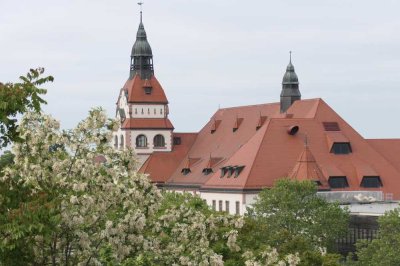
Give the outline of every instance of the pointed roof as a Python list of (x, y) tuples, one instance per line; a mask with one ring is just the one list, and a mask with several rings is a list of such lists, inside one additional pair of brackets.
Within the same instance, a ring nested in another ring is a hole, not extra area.
[(308, 180), (320, 183), (320, 188), (329, 188), (328, 184), (324, 175), (317, 163), (315, 159), (308, 146), (309, 145), (305, 145), (304, 149), (300, 155), (295, 165), (292, 170), (289, 174), (289, 178), (299, 180)]
[(292, 63), (291, 58), (291, 52), (290, 54), (290, 60), (288, 65), (286, 69), (286, 73), (284, 75), (283, 79), (282, 84), (299, 84), (298, 78), (296, 72), (295, 74), (295, 69)]
[(136, 40), (132, 48), (131, 56), (147, 56), (152, 57), (152, 50), (149, 43), (147, 39), (147, 35), (142, 21), (142, 12), (140, 12), (140, 22), (136, 36)]

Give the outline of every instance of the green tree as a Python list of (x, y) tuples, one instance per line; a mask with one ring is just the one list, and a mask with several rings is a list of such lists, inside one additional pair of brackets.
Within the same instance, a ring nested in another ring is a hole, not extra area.
[(146, 176), (137, 172), (137, 165), (133, 151), (128, 149), (121, 151), (115, 150), (111, 145), (112, 133), (115, 123), (108, 120), (103, 109), (93, 109), (88, 117), (71, 130), (60, 130), (58, 122), (49, 116), (36, 113), (27, 113), (20, 122), (20, 141), (13, 145), (14, 163), (3, 169), (3, 175), (0, 180), (8, 190), (0, 200), (0, 265), (74, 265), (78, 264), (93, 265), (97, 264), (114, 265), (223, 265), (223, 256), (213, 250), (212, 243), (219, 241), (225, 242), (228, 247), (235, 247), (235, 235), (241, 224), (236, 217), (209, 212), (198, 198), (190, 198), (164, 195), (151, 183)]
[(338, 260), (338, 255), (332, 254), (335, 239), (344, 235), (347, 231), (349, 215), (347, 210), (343, 210), (337, 203), (330, 203), (317, 195), (317, 187), (312, 181), (300, 181), (283, 179), (276, 182), (273, 188), (269, 189), (265, 189), (259, 193), (257, 200), (248, 211), (248, 215), (246, 216), (245, 225), (239, 235), (239, 245), (252, 251), (253, 253), (258, 254), (266, 247), (274, 247), (281, 255), (299, 253), (301, 260), (300, 265), (336, 265)]
[(15, 83), (6, 83), (4, 84), (0, 82), (0, 148), (8, 145), (12, 142), (18, 140), (18, 130), (17, 116), (23, 114), (28, 111), (40, 112), (42, 104), (46, 104), (46, 101), (41, 97), (47, 92), (45, 89), (37, 87), (45, 83), (54, 81), (52, 76), (43, 77), (44, 68), (38, 68), (36, 69), (32, 69), (24, 76), (20, 76), (21, 82)]
[(400, 242), (400, 210), (398, 207), (397, 209), (387, 212), (378, 219), (379, 226), (378, 237), (371, 241), (363, 240), (359, 241), (356, 245), (358, 261), (356, 262), (350, 262), (349, 265), (364, 265), (387, 266), (395, 266), (400, 265), (400, 254), (399, 250)]

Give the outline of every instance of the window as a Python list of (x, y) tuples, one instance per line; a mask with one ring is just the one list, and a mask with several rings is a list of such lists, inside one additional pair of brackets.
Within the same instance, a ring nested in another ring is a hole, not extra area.
[(148, 108), (148, 114), (150, 114), (150, 108)]
[(240, 202), (238, 201), (236, 201), (236, 214), (239, 215), (240, 213)]
[(152, 87), (146, 87), (144, 88), (145, 94), (150, 95), (152, 91)]
[(202, 172), (204, 175), (208, 175), (212, 173), (213, 173), (213, 172), (212, 168), (204, 168), (202, 171)]
[(135, 108), (135, 114), (137, 114), (137, 108)]
[(240, 174), (242, 171), (244, 167), (245, 166), (238, 166), (234, 168), (234, 175), (235, 173), (234, 177), (237, 178)]
[(143, 134), (139, 135), (136, 139), (136, 147), (141, 148), (147, 147), (147, 137), (144, 135)]
[(163, 135), (158, 134), (158, 135), (155, 136), (153, 140), (154, 142), (154, 147), (165, 147), (165, 139)]
[(325, 130), (326, 131), (340, 131), (340, 128), (337, 122), (324, 122), (322, 123)]
[(141, 112), (141, 114), (144, 114), (144, 111), (142, 107)]
[(330, 187), (333, 188), (342, 188), (349, 187), (348, 182), (346, 176), (330, 176), (328, 182)]
[(124, 138), (122, 134), (120, 137), (120, 149), (123, 149), (124, 147)]
[(229, 166), (225, 168), (227, 168), (227, 173), (228, 173), (227, 177), (230, 178), (234, 172), (234, 171), (236, 167), (236, 166), (231, 167), (233, 166)]
[(212, 208), (215, 212), (216, 208), (216, 200), (212, 200)]
[(114, 139), (114, 146), (117, 150), (118, 148), (118, 136), (115, 136)]
[(163, 109), (160, 109), (160, 114), (163, 114)]
[(223, 211), (223, 201), (221, 200), (219, 200), (219, 211)]
[(227, 168), (226, 167), (222, 167), (221, 170), (221, 174), (220, 178), (223, 178), (224, 176), (227, 172)]
[(364, 176), (361, 183), (361, 187), (370, 188), (377, 188), (382, 187), (382, 183), (380, 177), (378, 176)]
[(229, 203), (229, 201), (225, 201), (225, 210), (228, 214), (230, 210), (229, 206), (230, 208)]
[(174, 137), (173, 140), (173, 144), (176, 145), (180, 145), (181, 143), (181, 138), (179, 137)]
[(190, 168), (183, 168), (181, 171), (182, 174), (184, 175), (188, 175), (190, 172), (191, 174), (191, 172)]
[(154, 107), (154, 113), (156, 116), (156, 109)]
[(345, 142), (335, 142), (332, 146), (331, 151), (329, 152), (336, 154), (348, 154), (352, 152), (352, 150), (350, 144), (351, 143)]

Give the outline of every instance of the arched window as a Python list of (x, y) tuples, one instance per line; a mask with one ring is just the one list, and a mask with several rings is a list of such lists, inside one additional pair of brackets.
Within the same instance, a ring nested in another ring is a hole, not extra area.
[(165, 139), (163, 135), (162, 135), (159, 134), (155, 136), (153, 142), (154, 140), (154, 147), (165, 147)]
[(136, 141), (136, 147), (147, 147), (147, 138), (146, 136), (142, 134), (142, 135), (137, 136)]
[(118, 148), (118, 136), (115, 136), (114, 139), (114, 146), (117, 150)]
[(120, 137), (120, 149), (123, 149), (124, 147), (124, 138), (122, 134)]

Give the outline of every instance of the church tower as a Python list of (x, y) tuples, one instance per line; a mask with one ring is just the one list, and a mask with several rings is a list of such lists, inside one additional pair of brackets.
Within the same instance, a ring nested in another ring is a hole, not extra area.
[(282, 89), (280, 97), (280, 112), (282, 113), (286, 112), (289, 107), (295, 102), (293, 101), (299, 100), (301, 99), (301, 95), (299, 89), (299, 83), (298, 78), (291, 60), (291, 51), (290, 53), (290, 60), (283, 78), (282, 85)]
[(136, 36), (136, 40), (132, 48), (131, 56), (129, 77), (122, 89), (120, 91), (116, 105), (116, 117), (120, 122), (119, 129), (115, 132), (113, 141), (116, 149), (123, 149), (129, 147), (134, 148), (142, 164), (154, 151), (167, 152), (172, 151), (173, 139), (173, 132), (174, 128), (168, 117), (169, 110), (167, 98), (162, 87), (154, 75), (153, 56), (152, 52), (143, 23), (142, 14), (141, 10), (139, 27)]

